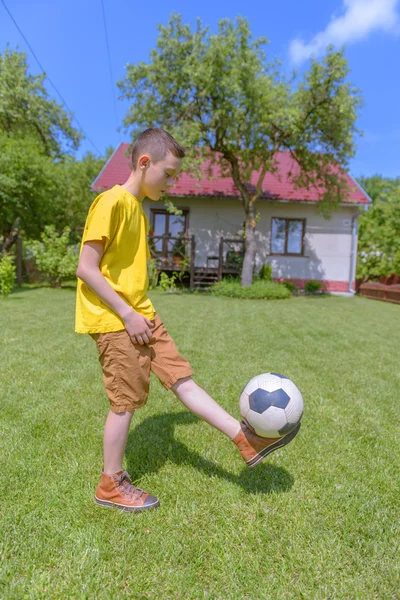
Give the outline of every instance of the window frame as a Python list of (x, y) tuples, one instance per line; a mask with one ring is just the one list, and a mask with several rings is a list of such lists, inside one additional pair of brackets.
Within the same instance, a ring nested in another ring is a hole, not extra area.
[[(166, 209), (158, 208), (150, 208), (150, 230), (154, 233), (155, 219), (155, 214), (166, 214), (166, 229), (169, 233), (170, 228), (169, 225), (169, 220), (170, 216), (175, 217), (176, 215), (170, 214)], [(182, 212), (185, 219), (184, 232), (183, 236), (188, 238), (189, 224), (189, 208), (179, 208)], [(171, 236), (171, 234), (165, 232), (161, 235), (165, 236), (166, 235)]]
[[(280, 256), (303, 257), (304, 255), (304, 241), (306, 226), (306, 218), (292, 218), (273, 216), (275, 217), (271, 217), (271, 229), (270, 252), (270, 256)], [(300, 253), (287, 252), (289, 236), (289, 221), (298, 221), (302, 222), (303, 226), (302, 230), (301, 249)], [(272, 246), (273, 240), (272, 236), (273, 226), (273, 219), (281, 220), (285, 220), (285, 235), (284, 252), (282, 253), (272, 252)]]

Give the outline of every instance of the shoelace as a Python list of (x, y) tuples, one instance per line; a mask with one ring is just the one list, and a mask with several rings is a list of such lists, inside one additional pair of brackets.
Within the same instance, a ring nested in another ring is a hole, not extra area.
[(126, 496), (130, 498), (134, 498), (139, 499), (142, 495), (144, 491), (136, 487), (132, 484), (128, 473), (124, 471), (117, 478), (118, 487), (120, 487), (122, 493)]

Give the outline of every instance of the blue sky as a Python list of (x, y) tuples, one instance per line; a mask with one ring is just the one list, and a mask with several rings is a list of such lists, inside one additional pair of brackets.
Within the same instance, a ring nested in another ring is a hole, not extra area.
[[(157, 38), (157, 24), (167, 22), (171, 12), (182, 13), (185, 22), (193, 23), (198, 16), (215, 31), (218, 20), (225, 17), (234, 18), (238, 15), (248, 18), (254, 37), (265, 36), (270, 40), (269, 54), (282, 60), (282, 67), (288, 75), (295, 68), (300, 70), (306, 67), (309, 55), (319, 56), (328, 43), (346, 47), (346, 54), (351, 71), (350, 79), (362, 92), (364, 103), (357, 126), (364, 131), (364, 137), (357, 140), (357, 153), (349, 166), (354, 176), (379, 174), (387, 176), (400, 176), (400, 0), (279, 0), (254, 0), (250, 3), (237, 0), (223, 1), (205, 0), (199, 5), (182, 0), (167, 3), (156, 0), (146, 3), (110, 0), (104, 0), (114, 88), (111, 84), (103, 21), (101, 0), (4, 0), (50, 78), (58, 89), (90, 139), (101, 153), (109, 145), (115, 146), (121, 141), (129, 141), (128, 135), (117, 131), (127, 110), (126, 103), (119, 101), (115, 82), (125, 77), (125, 64), (147, 60)], [(31, 73), (39, 73), (39, 68), (0, 0), (0, 52), (9, 43), (9, 47), (27, 51)], [(84, 140), (79, 153), (94, 149), (90, 141)], [(48, 85), (50, 93), (56, 97), (54, 90)]]

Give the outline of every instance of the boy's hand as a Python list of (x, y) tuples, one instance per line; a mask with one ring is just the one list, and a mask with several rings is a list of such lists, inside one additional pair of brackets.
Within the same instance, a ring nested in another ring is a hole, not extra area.
[(132, 309), (123, 320), (125, 324), (126, 330), (131, 338), (133, 343), (138, 343), (141, 345), (148, 344), (152, 336), (151, 328), (153, 325), (152, 321), (141, 315)]

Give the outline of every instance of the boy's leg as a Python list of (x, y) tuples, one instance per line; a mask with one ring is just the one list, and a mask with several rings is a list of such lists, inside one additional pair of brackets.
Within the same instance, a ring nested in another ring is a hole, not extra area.
[(189, 363), (181, 356), (159, 317), (156, 315), (152, 338), (149, 345), (153, 352), (152, 357), (151, 369), (167, 389), (172, 389), (180, 401), (195, 414), (228, 436), (236, 446), (248, 466), (253, 467), (270, 453), (290, 442), (297, 433), (298, 427), (284, 438), (274, 439), (262, 438), (249, 429), (245, 423), (240, 423), (230, 415), (220, 406), (199, 386), (192, 379), (193, 371)]
[(106, 391), (110, 400), (111, 408), (107, 418), (104, 430), (104, 466), (99, 484), (96, 490), (95, 499), (100, 506), (115, 507), (123, 511), (138, 512), (159, 506), (158, 499), (133, 485), (128, 473), (122, 470), (122, 463), (132, 417), (134, 411), (144, 405), (147, 399), (149, 383), (150, 363), (150, 350), (133, 344), (129, 336), (125, 330), (93, 336), (99, 351), (99, 358), (103, 371), (103, 379)]
[(99, 484), (96, 490), (95, 499), (100, 506), (114, 507), (127, 512), (138, 512), (160, 506), (157, 498), (134, 486), (128, 473), (122, 470), (122, 463), (133, 412), (127, 411), (120, 413), (115, 413), (110, 410), (106, 422), (104, 432), (104, 467)]
[(296, 436), (300, 428), (300, 424), (288, 435), (278, 439), (274, 438), (270, 439), (261, 437), (254, 433), (244, 422), (240, 423), (232, 417), (219, 405), (199, 386), (195, 383), (191, 377), (187, 377), (177, 381), (171, 388), (180, 401), (190, 410), (198, 416), (228, 436), (237, 447), (242, 457), (250, 468), (253, 467), (266, 457), (270, 453), (286, 445)]
[(238, 421), (228, 413), (203, 390), (191, 377), (178, 380), (172, 389), (178, 398), (189, 410), (226, 435), (232, 440), (237, 436), (241, 429), (239, 421)]
[(104, 453), (104, 473), (110, 475), (122, 470), (122, 463), (133, 412), (114, 413), (110, 410), (105, 424), (103, 445)]

